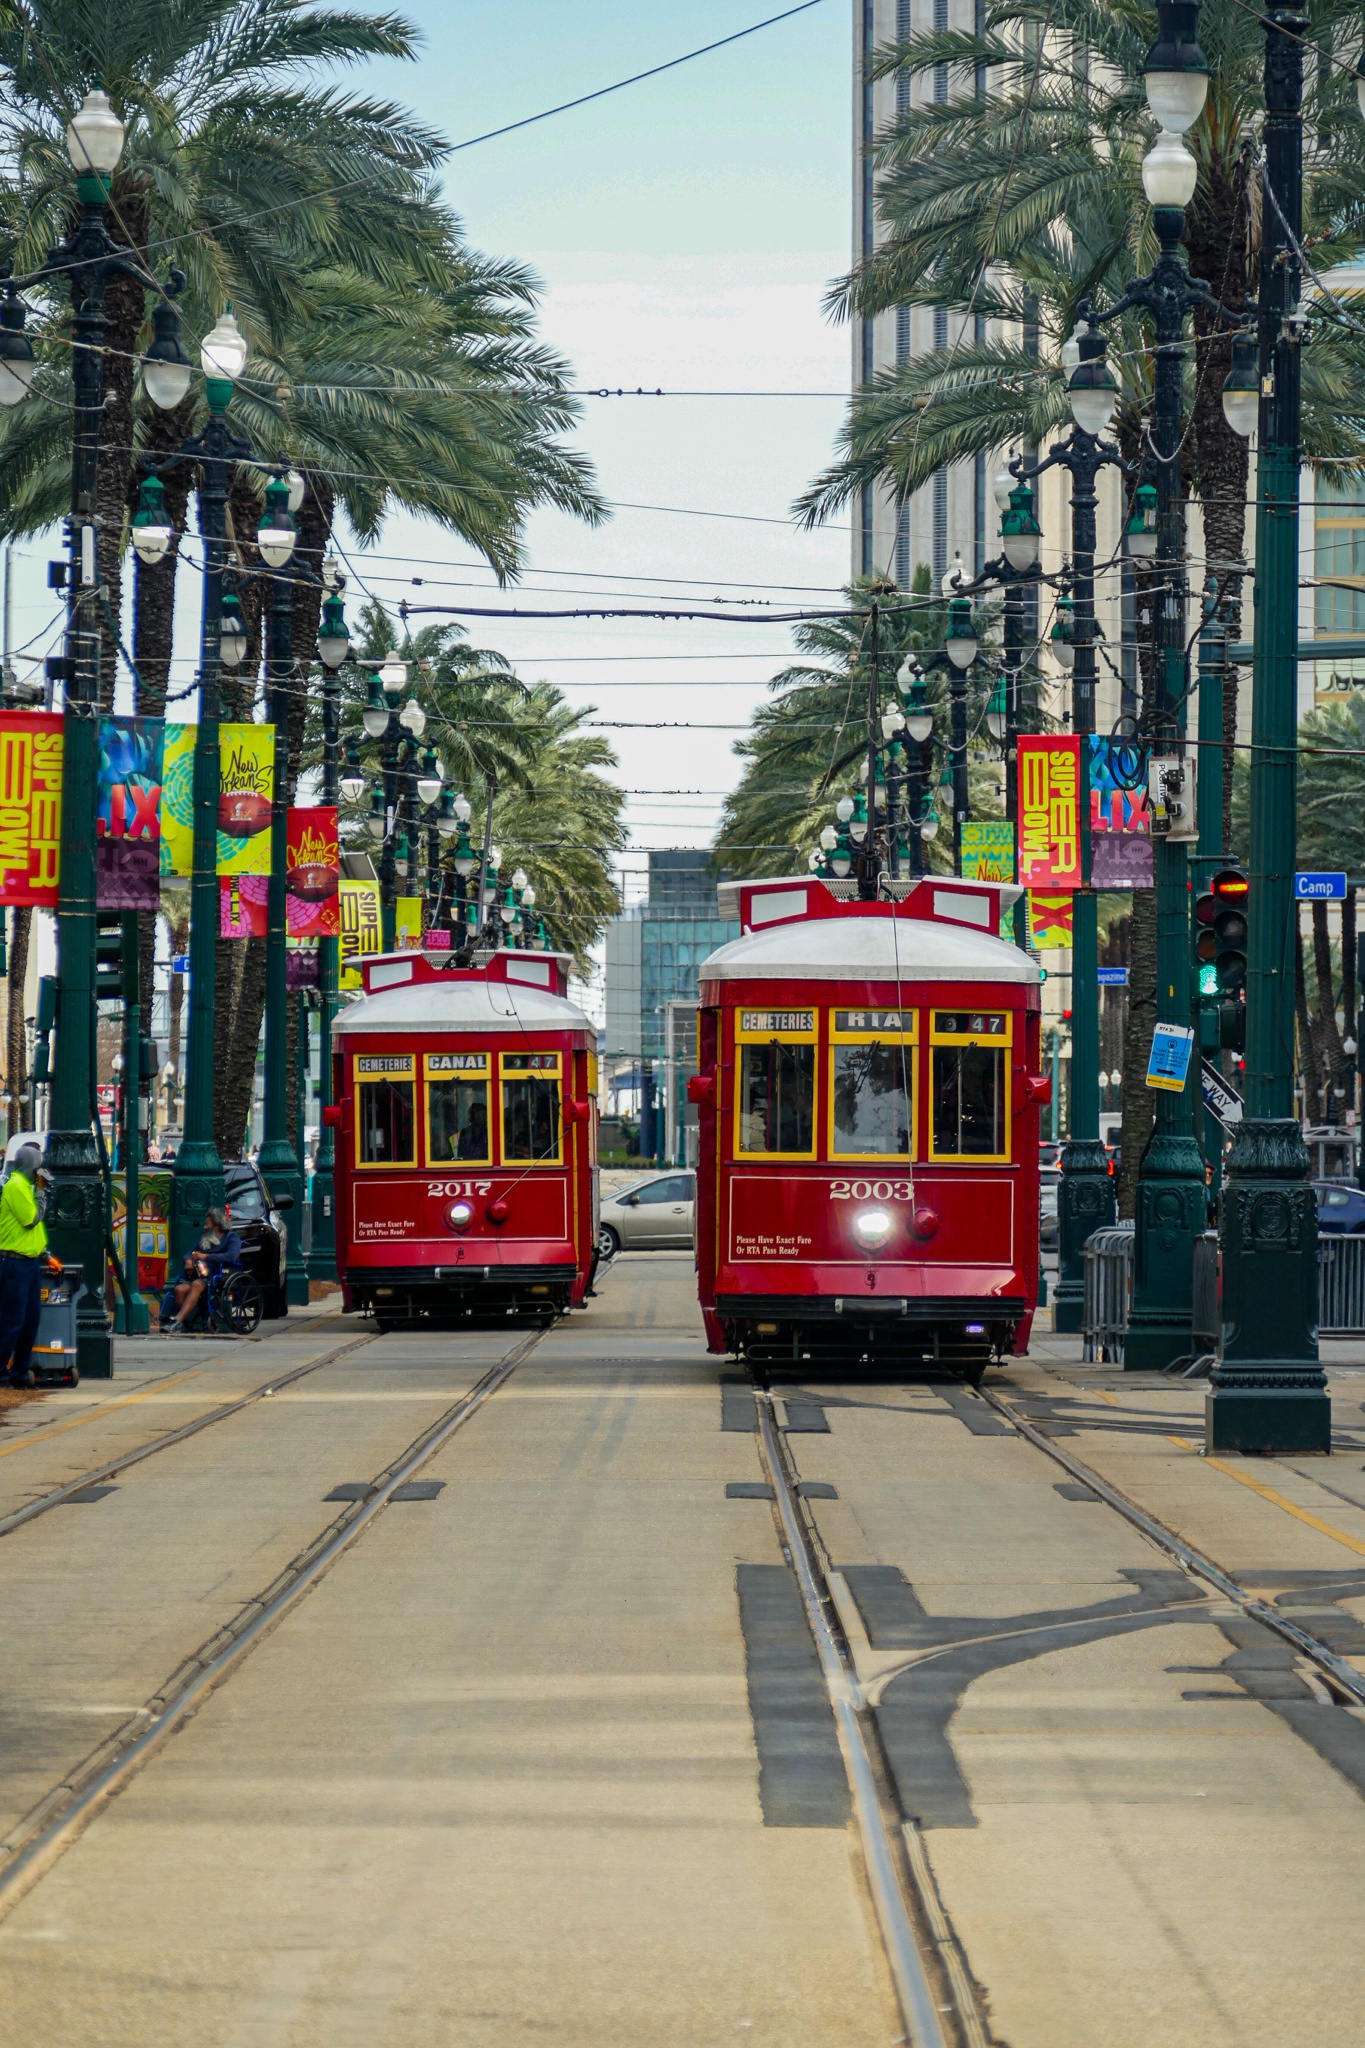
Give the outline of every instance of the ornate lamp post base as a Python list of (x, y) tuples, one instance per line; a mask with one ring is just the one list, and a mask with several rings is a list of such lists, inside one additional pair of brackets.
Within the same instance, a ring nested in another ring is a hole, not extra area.
[(1252, 1119), (1241, 1122), (1234, 1137), (1222, 1200), (1222, 1343), (1206, 1399), (1206, 1450), (1259, 1453), (1330, 1452), (1331, 1411), (1317, 1344), (1317, 1234), (1315, 1201), (1308, 1181), (1311, 1165), (1298, 1123), (1291, 1119)]
[(1205, 1228), (1206, 1202), (1203, 1159), (1192, 1135), (1158, 1130), (1151, 1137), (1142, 1158), (1137, 1196), (1133, 1302), (1124, 1348), (1125, 1370), (1163, 1370), (1190, 1353), (1192, 1341), (1192, 1285), (1194, 1240)]
[(77, 1304), (77, 1366), (82, 1378), (102, 1379), (114, 1376), (112, 1332), (104, 1307), (103, 1290), (105, 1267), (105, 1190), (94, 1135), (88, 1130), (50, 1131), (46, 1137), (44, 1165), (52, 1180), (46, 1217), (52, 1253), (70, 1263), (81, 1263), (84, 1287)]
[(1102, 1139), (1072, 1139), (1062, 1152), (1058, 1207), (1059, 1233), (1059, 1272), (1053, 1298), (1053, 1327), (1056, 1332), (1078, 1332), (1083, 1326), (1085, 1290), (1083, 1253), (1092, 1232), (1110, 1225), (1116, 1220), (1113, 1181), (1108, 1169), (1108, 1155)]

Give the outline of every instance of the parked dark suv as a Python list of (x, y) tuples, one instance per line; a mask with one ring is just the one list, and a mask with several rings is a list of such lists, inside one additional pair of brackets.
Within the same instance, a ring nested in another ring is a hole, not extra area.
[(241, 1235), (244, 1264), (258, 1282), (264, 1298), (264, 1317), (277, 1318), (287, 1315), (288, 1309), (285, 1274), (286, 1258), (286, 1226), (279, 1209), (292, 1205), (292, 1197), (283, 1197), (280, 1203), (273, 1203), (258, 1168), (250, 1162), (230, 1162), (224, 1167), (230, 1223)]

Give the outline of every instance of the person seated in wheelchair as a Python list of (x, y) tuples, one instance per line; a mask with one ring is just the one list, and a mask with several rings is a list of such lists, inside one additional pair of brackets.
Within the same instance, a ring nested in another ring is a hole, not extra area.
[(167, 1288), (161, 1306), (161, 1328), (166, 1335), (184, 1334), (188, 1324), (198, 1311), (211, 1282), (222, 1273), (241, 1264), (241, 1237), (231, 1226), (227, 1210), (212, 1207), (206, 1214), (203, 1233), (196, 1247), (186, 1256), (182, 1279)]

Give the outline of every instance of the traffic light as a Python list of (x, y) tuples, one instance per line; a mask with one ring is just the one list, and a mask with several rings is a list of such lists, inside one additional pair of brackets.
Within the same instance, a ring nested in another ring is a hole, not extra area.
[(1215, 943), (1213, 956), (1217, 992), (1224, 995), (1239, 993), (1245, 986), (1247, 970), (1247, 913), (1249, 882), (1245, 872), (1231, 867), (1215, 875), (1211, 885), (1214, 908), (1212, 927)]
[(122, 1001), (124, 991), (123, 920), (121, 914), (99, 913), (97, 920), (96, 945), (96, 998), (100, 1001)]

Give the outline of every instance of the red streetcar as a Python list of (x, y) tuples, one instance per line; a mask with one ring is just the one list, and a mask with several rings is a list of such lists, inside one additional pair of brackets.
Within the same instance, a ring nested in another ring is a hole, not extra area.
[(1040, 972), (1031, 957), (999, 936), (1001, 910), (1017, 890), (932, 877), (896, 888), (902, 901), (847, 901), (853, 886), (808, 878), (721, 885), (721, 911), (740, 920), (743, 933), (700, 967), (699, 1069), (688, 1089), (700, 1112), (696, 1239), (700, 1292), (710, 1349), (764, 1362), (863, 1360), (941, 1366), (978, 1381), (991, 1359), (1026, 1349), (1039, 1273), (1038, 1111), (1051, 1092), (1039, 1070)]
[(364, 962), (366, 997), (339, 1013), (333, 1028), (335, 1106), (325, 1113), (336, 1128), (336, 1257), (345, 1306), (372, 1311), (383, 1328), (395, 1323), (493, 1313), (552, 1315), (584, 1300), (595, 1266), (597, 1234), (596, 1031), (587, 1017), (566, 999), (568, 956), (506, 950), (468, 969), (441, 967), (420, 951), (385, 955)]

